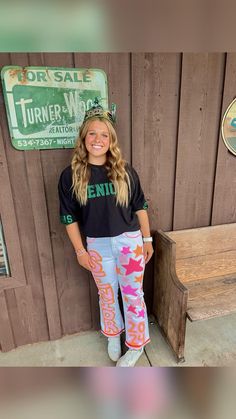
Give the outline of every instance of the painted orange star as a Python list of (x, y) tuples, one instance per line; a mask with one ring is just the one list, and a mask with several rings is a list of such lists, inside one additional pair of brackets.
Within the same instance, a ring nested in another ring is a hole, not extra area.
[(128, 297), (125, 296), (124, 299), (124, 300), (127, 304), (129, 301)]
[(143, 277), (143, 275), (139, 275), (141, 276), (135, 277), (135, 282), (140, 282), (141, 284)]
[(121, 275), (121, 271), (119, 267), (116, 266), (116, 273)]
[(143, 250), (142, 246), (137, 245), (136, 250), (135, 248), (134, 252), (136, 256), (137, 257), (141, 255), (143, 255)]

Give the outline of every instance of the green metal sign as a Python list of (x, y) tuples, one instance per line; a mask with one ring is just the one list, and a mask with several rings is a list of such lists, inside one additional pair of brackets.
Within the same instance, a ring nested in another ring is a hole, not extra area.
[(95, 98), (99, 96), (101, 105), (108, 110), (108, 100), (107, 77), (103, 70), (98, 69), (41, 67), (32, 67), (4, 66), (1, 72), (2, 81), (12, 145), (18, 150), (41, 149), (68, 148), (73, 148), (86, 110), (90, 108)]

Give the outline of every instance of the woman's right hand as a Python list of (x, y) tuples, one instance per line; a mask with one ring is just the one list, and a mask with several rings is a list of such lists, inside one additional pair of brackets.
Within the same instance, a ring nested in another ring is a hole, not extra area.
[(90, 271), (92, 270), (92, 267), (90, 257), (88, 252), (87, 251), (80, 256), (77, 255), (77, 259), (80, 265), (86, 269)]

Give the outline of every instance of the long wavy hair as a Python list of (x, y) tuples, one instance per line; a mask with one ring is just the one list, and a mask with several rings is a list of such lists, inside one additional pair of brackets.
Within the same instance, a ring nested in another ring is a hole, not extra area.
[(93, 121), (98, 120), (105, 123), (108, 129), (110, 142), (109, 149), (106, 154), (106, 159), (105, 166), (109, 180), (113, 183), (116, 194), (116, 204), (120, 204), (122, 206), (128, 206), (130, 190), (130, 179), (125, 167), (126, 162), (122, 157), (121, 151), (119, 147), (116, 131), (110, 122), (105, 118), (95, 116), (84, 122), (80, 128), (79, 136), (76, 142), (71, 163), (72, 171), (72, 186), (73, 192), (81, 205), (86, 205), (87, 201), (87, 188), (91, 174), (91, 169), (88, 163), (88, 152), (85, 145), (85, 138), (89, 129), (89, 126)]

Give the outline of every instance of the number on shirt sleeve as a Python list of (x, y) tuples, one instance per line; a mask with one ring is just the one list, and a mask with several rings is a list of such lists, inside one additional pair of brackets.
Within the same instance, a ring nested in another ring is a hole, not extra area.
[(72, 184), (71, 173), (67, 167), (62, 173), (59, 180), (58, 187), (58, 193), (60, 205), (60, 220), (62, 223), (67, 225), (77, 221), (79, 221), (80, 211), (80, 206), (72, 191)]

